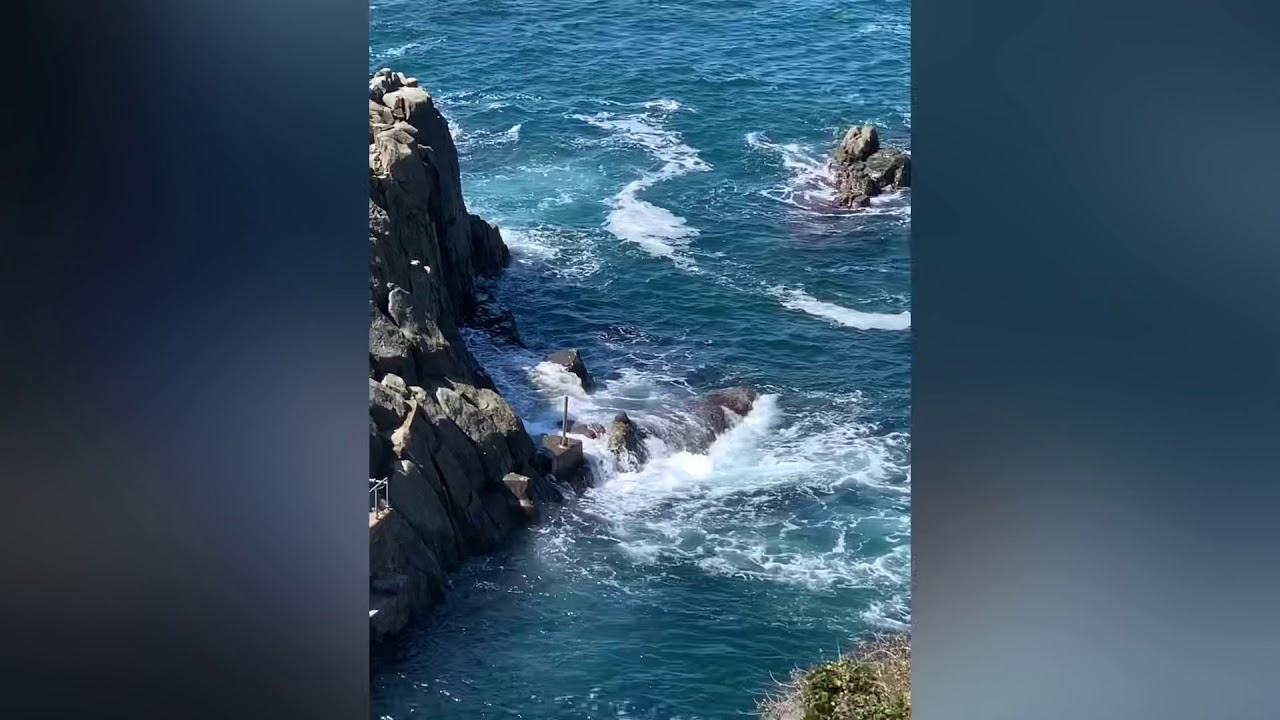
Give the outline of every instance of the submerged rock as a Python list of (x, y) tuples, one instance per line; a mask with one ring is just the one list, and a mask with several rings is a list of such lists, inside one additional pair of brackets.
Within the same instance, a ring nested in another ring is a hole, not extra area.
[(743, 385), (712, 390), (695, 402), (693, 409), (695, 414), (702, 421), (704, 433), (697, 445), (708, 446), (718, 436), (730, 428), (733, 420), (739, 419), (751, 412), (760, 394), (755, 390)]
[(592, 389), (593, 382), (580, 354), (576, 349), (568, 349), (551, 353), (545, 359), (562, 367), (579, 378), (584, 390)]
[(477, 301), (468, 320), (468, 325), (482, 329), (519, 347), (526, 347), (519, 334), (515, 319), (512, 311), (491, 295), (485, 292), (479, 292), (477, 296)]
[(619, 413), (615, 418), (609, 429), (608, 436), (608, 444), (619, 469), (626, 471), (634, 471), (640, 468), (649, 458), (643, 440), (643, 432), (629, 417), (626, 413)]
[(586, 423), (574, 420), (570, 421), (569, 433), (583, 435), (591, 439), (597, 439), (606, 436), (608, 431), (604, 426), (598, 423)]
[(881, 148), (877, 132), (874, 126), (867, 124), (860, 127), (850, 128), (839, 143), (833, 156), (832, 165), (835, 177), (837, 202), (846, 207), (867, 207), (870, 203), (870, 198), (886, 191), (911, 187), (910, 154), (895, 148)]

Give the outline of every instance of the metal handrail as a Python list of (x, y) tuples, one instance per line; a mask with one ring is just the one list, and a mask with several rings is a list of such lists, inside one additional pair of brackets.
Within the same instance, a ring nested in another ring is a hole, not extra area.
[[(387, 479), (375, 480), (371, 480), (370, 491), (371, 499), (371, 503), (370, 512), (378, 513), (390, 508), (389, 497), (388, 491), (389, 487)], [(381, 494), (381, 503), (379, 503), (379, 497)]]

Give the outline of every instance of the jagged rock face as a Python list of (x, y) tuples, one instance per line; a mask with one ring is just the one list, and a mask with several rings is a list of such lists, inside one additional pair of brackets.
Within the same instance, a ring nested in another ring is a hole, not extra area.
[[(370, 79), (369, 214), (370, 270), (369, 351), (370, 477), (388, 480), (387, 494), (392, 510), (371, 526), (371, 633), (375, 640), (396, 632), (414, 616), (442, 599), (445, 577), (465, 556), (492, 550), (533, 515), (526, 504), (555, 492), (543, 491), (535, 446), (518, 418), (465, 347), (458, 329), (479, 307), (474, 295), (481, 281), (499, 274), (510, 258), (498, 228), (467, 212), (461, 193), (457, 156), (446, 122), (417, 81), (383, 69)], [(519, 498), (506, 478), (514, 474), (528, 479)]]
[(871, 198), (885, 191), (910, 187), (910, 154), (895, 148), (881, 149), (876, 129), (869, 124), (861, 127), (851, 128), (842, 139), (833, 156), (832, 164), (834, 172), (838, 203), (846, 207), (867, 207)]
[(593, 385), (592, 379), (579, 352), (575, 349), (556, 351), (545, 357), (547, 361), (559, 365), (572, 374), (578, 377), (584, 390), (590, 390)]
[(695, 402), (693, 408), (695, 415), (703, 422), (703, 434), (700, 445), (706, 447), (719, 435), (732, 427), (732, 420), (744, 417), (752, 410), (759, 395), (757, 391), (748, 387), (736, 386), (712, 390)]
[(643, 440), (643, 433), (633, 421), (624, 413), (619, 413), (615, 418), (608, 431), (608, 446), (614, 456), (617, 467), (624, 471), (636, 471), (648, 460), (647, 453)]
[(583, 422), (575, 420), (571, 420), (569, 430), (570, 433), (581, 435), (594, 439), (606, 436), (608, 431), (604, 426), (598, 423)]

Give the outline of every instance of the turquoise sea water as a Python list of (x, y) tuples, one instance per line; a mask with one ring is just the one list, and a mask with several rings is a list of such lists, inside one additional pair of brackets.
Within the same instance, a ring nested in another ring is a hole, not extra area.
[[(910, 194), (879, 198), (869, 211), (848, 215), (825, 206), (824, 165), (842, 127), (876, 122), (884, 144), (910, 148), (909, 7), (907, 0), (646, 2), (373, 0), (369, 69), (389, 66), (421, 79), (452, 124), (469, 208), (500, 224), (516, 262), (493, 291), (514, 310), (528, 352), (471, 331), (467, 341), (534, 432), (550, 430), (566, 391), (577, 418), (606, 422), (621, 409), (654, 432), (651, 462), (639, 472), (619, 472), (608, 464), (601, 443), (587, 442), (602, 483), (494, 556), (473, 561), (454, 577), (447, 603), (373, 659), (373, 716), (398, 718), (732, 718), (751, 713), (755, 698), (793, 668), (831, 656), (862, 633), (910, 623)], [(735, 383), (768, 392), (749, 416), (707, 450), (682, 447), (689, 400), (700, 392)], [(560, 347), (579, 347), (601, 388), (588, 397), (538, 359)]]

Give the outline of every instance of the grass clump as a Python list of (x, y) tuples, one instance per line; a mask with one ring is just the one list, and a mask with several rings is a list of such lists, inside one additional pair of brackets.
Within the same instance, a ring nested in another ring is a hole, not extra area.
[(759, 708), (761, 716), (767, 720), (910, 720), (910, 637), (904, 634), (876, 638), (862, 644), (853, 652), (806, 670), (796, 670), (789, 682), (783, 683), (781, 692), (762, 701)]

